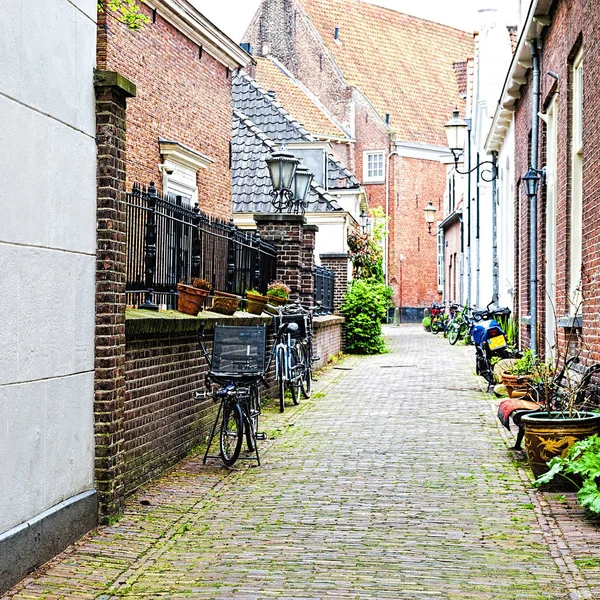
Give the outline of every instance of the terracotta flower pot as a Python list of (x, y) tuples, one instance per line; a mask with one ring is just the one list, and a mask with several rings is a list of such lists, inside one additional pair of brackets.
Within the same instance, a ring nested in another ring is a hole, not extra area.
[(269, 299), (268, 297), (260, 294), (256, 294), (251, 292), (246, 292), (247, 302), (247, 312), (258, 315), (262, 314), (263, 310)]
[[(511, 375), (506, 372), (501, 374), (502, 382), (506, 388), (509, 397), (522, 397), (528, 394), (528, 381), (532, 378), (527, 375)], [(522, 382), (517, 383), (518, 379)]]
[(213, 303), (211, 311), (226, 315), (233, 315), (237, 309), (241, 301), (241, 297), (230, 293), (215, 291), (214, 294)]
[(273, 295), (268, 295), (268, 302), (273, 305), (276, 306), (282, 306), (286, 304), (287, 300), (288, 299), (279, 296)]
[(209, 294), (208, 290), (198, 288), (188, 285), (179, 283), (177, 286), (178, 295), (177, 302), (177, 310), (180, 312), (191, 315), (196, 316), (202, 308), (206, 298)]
[[(556, 456), (566, 456), (569, 449), (575, 442), (600, 432), (600, 414), (590, 413), (581, 413), (580, 417), (570, 418), (566, 415), (559, 413), (537, 412), (522, 416), (522, 421), (525, 427), (524, 442), (528, 460), (533, 473), (536, 478), (550, 470), (546, 463)], [(571, 491), (577, 489), (572, 483), (558, 475), (550, 484), (546, 484), (545, 490), (560, 491)]]

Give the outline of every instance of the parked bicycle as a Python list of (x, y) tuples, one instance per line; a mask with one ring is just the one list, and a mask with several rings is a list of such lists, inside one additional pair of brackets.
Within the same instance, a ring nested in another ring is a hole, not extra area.
[(447, 316), (444, 305), (433, 302), (430, 307), (430, 329), (432, 333), (436, 334), (445, 329), (447, 320)]
[(203, 328), (199, 329), (199, 341), (202, 352), (209, 365), (209, 370), (205, 377), (205, 386), (210, 392), (196, 393), (196, 398), (201, 398), (211, 395), (215, 400), (220, 402), (218, 412), (211, 431), (203, 462), (206, 463), (215, 434), (220, 423), (220, 456), (225, 466), (232, 466), (240, 457), (244, 436), (249, 451), (254, 452), (259, 466), (260, 460), (257, 441), (266, 439), (266, 435), (258, 433), (258, 423), (261, 412), (261, 385), (266, 383), (265, 375), (270, 365), (282, 337), (296, 328), (295, 323), (286, 322), (280, 325), (276, 332), (276, 342), (265, 362), (266, 338), (266, 327), (215, 326), (212, 354), (206, 349)]

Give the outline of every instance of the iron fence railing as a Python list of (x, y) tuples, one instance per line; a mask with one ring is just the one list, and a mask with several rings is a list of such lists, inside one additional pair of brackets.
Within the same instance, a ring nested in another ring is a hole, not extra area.
[(257, 232), (239, 230), (234, 224), (202, 213), (196, 204), (193, 208), (180, 196), (163, 196), (157, 193), (152, 181), (148, 188), (135, 184), (127, 196), (127, 304), (153, 308), (160, 304), (175, 309), (177, 294), (176, 286), (180, 281), (190, 282), (192, 278), (200, 277), (209, 281), (215, 290), (227, 291), (241, 295), (248, 289), (254, 288), (265, 294), (269, 282), (276, 278), (276, 250), (274, 246), (262, 240)]
[(335, 276), (334, 272), (323, 267), (319, 266), (315, 266), (313, 273), (314, 277), (314, 297), (315, 303), (320, 301), (322, 304), (322, 313), (332, 313), (334, 309), (334, 288)]

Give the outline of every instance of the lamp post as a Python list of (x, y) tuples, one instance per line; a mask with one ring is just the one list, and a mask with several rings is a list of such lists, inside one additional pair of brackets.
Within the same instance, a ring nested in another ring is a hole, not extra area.
[(437, 231), (432, 232), (431, 227), (435, 220), (435, 216), (437, 209), (433, 205), (432, 201), (429, 201), (428, 205), (424, 208), (425, 220), (427, 224), (428, 228), (428, 234), (434, 236), (432, 235), (437, 235)]
[[(477, 266), (479, 262), (479, 179), (492, 184), (492, 259), (493, 295), (499, 295), (499, 281), (497, 247), (497, 216), (496, 205), (498, 172), (496, 162), (496, 154), (492, 153), (492, 161), (481, 161), (471, 168), (471, 144), (470, 135), (466, 135), (470, 130), (470, 123), (459, 117), (459, 111), (455, 110), (450, 120), (445, 124), (448, 146), (454, 158), (455, 170), (458, 174), (469, 176), (476, 171), (477, 204), (476, 209), (476, 236)], [(470, 245), (471, 220), (470, 203), (470, 178), (468, 179), (469, 197), (467, 203), (467, 211), (469, 224), (468, 231), (469, 283), (469, 302), (470, 300), (470, 274), (471, 270)], [(458, 167), (459, 160), (464, 151), (465, 142), (467, 142), (467, 170), (461, 171)], [(480, 282), (477, 280), (477, 296), (479, 296)], [(479, 275), (479, 265), (477, 271)]]
[(278, 151), (273, 152), (266, 160), (273, 188), (270, 193), (272, 205), (277, 212), (291, 212), (304, 214), (310, 202), (308, 198), (313, 175), (294, 155), (285, 151), (285, 147), (281, 147)]
[(363, 207), (359, 216), (360, 221), (361, 231), (364, 233), (367, 229), (368, 221), (368, 217)]

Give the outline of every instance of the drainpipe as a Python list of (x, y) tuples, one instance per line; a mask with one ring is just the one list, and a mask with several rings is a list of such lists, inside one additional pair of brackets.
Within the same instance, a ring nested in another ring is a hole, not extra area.
[[(537, 195), (530, 197), (530, 328), (531, 348), (534, 356), (538, 356), (537, 323)], [(540, 100), (540, 81), (539, 58), (536, 39), (530, 41), (530, 47), (532, 58), (532, 118), (531, 141), (531, 152), (530, 163), (533, 169), (538, 169), (538, 149), (539, 127), (538, 115)]]
[[(471, 174), (467, 174), (467, 179), (467, 253), (467, 299), (469, 306), (472, 304), (471, 299), (471, 229), (472, 225), (471, 214)], [(471, 119), (464, 119), (467, 123), (467, 166), (466, 171), (469, 171), (471, 167)]]
[(492, 183), (492, 250), (493, 272), (493, 298), (499, 297), (499, 270), (498, 251), (497, 228), (497, 152), (493, 151), (492, 154), (492, 172), (493, 176)]
[(480, 291), (481, 284), (480, 263), (480, 157), (479, 152), (477, 152), (476, 159), (477, 163), (476, 172), (476, 238), (475, 242), (476, 260), (476, 296), (475, 305), (480, 308), (481, 304)]
[(384, 243), (385, 274), (385, 284), (389, 286), (389, 212), (389, 185), (390, 163), (390, 158), (395, 155), (397, 155), (397, 151), (395, 149), (387, 155), (386, 166), (385, 198), (385, 204), (386, 232)]

